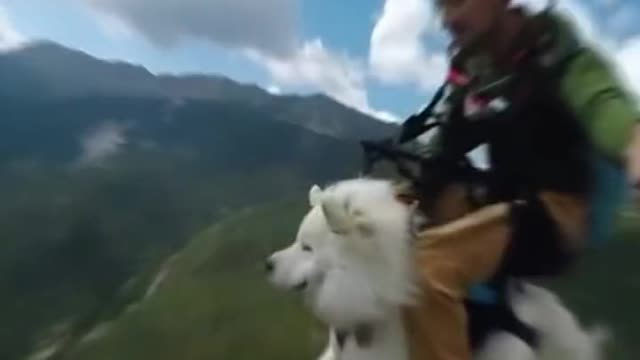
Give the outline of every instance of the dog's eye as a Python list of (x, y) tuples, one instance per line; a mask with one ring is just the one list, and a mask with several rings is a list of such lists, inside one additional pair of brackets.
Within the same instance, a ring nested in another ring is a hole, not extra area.
[(306, 244), (302, 244), (302, 250), (306, 252), (311, 252), (313, 251), (312, 247)]

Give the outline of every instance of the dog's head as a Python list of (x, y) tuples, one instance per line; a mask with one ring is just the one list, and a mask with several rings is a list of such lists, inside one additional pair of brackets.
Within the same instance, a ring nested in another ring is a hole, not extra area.
[(303, 292), (316, 315), (334, 326), (346, 326), (356, 322), (371, 321), (381, 317), (392, 308), (409, 302), (413, 291), (412, 265), (410, 254), (411, 215), (414, 208), (397, 200), (391, 183), (379, 180), (357, 179), (340, 182), (324, 190), (315, 185), (309, 192), (310, 211), (304, 217), (295, 240), (290, 246), (271, 255), (266, 264), (270, 279), (276, 286)]

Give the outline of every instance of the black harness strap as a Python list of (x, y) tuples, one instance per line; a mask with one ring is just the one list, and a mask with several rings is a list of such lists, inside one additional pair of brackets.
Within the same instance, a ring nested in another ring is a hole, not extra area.
[(436, 92), (434, 96), (426, 108), (419, 113), (411, 116), (403, 123), (401, 132), (398, 141), (400, 143), (404, 143), (419, 136), (420, 135), (428, 131), (433, 127), (432, 124), (426, 124), (426, 122), (432, 115), (433, 117), (435, 107), (443, 97), (448, 84), (445, 82)]

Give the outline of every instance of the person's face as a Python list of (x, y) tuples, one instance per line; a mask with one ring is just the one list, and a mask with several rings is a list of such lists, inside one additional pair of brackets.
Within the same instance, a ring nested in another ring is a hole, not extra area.
[(497, 22), (501, 21), (502, 16), (506, 13), (508, 0), (436, 0), (436, 5), (440, 12), (444, 26), (451, 36), (457, 46), (464, 47), (474, 44), (489, 34), (491, 30), (495, 28)]

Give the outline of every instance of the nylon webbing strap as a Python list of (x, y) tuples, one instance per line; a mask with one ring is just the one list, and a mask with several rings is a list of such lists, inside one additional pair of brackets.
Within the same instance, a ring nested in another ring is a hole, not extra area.
[(446, 89), (447, 83), (444, 83), (437, 91), (428, 106), (421, 112), (408, 118), (402, 126), (402, 130), (398, 140), (400, 143), (404, 143), (418, 136), (434, 127), (432, 126), (424, 125), (427, 119), (432, 116), (434, 108), (443, 97)]

